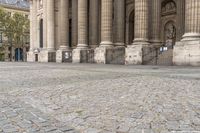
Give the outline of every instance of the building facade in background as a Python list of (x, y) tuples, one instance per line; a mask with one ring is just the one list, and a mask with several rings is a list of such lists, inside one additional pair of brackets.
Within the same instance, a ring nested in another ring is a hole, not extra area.
[(28, 61), (33, 62), (63, 62), (86, 63), (124, 64), (142, 64), (165, 65), (189, 65), (200, 66), (200, 1), (198, 0), (30, 0), (30, 9), (31, 31), (30, 50), (28, 53)]
[[(13, 44), (12, 43), (9, 38), (5, 37), (3, 33), (3, 29), (0, 29), (0, 49), (1, 49), (0, 56), (0, 60), (9, 61), (12, 59), (12, 61), (26, 61), (27, 59), (27, 53), (29, 50), (30, 43), (29, 39), (30, 33), (28, 32), (26, 37), (24, 39), (24, 45), (22, 46), (17, 45)], [(15, 14), (13, 13), (18, 13), (26, 15), (24, 16), (28, 18), (29, 18), (29, 4), (28, 0), (0, 0), (0, 7), (4, 9), (3, 10), (11, 15)], [(1, 48), (2, 46), (4, 48)]]

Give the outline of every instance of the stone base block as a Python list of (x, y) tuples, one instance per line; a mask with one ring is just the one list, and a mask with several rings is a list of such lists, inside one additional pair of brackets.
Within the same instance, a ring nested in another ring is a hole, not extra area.
[(125, 60), (125, 64), (128, 65), (139, 65), (148, 64), (155, 61), (153, 60), (156, 60), (156, 52), (157, 52), (153, 46), (148, 45), (144, 45), (140, 44), (142, 45), (132, 45), (127, 47), (126, 49)]
[(60, 63), (67, 62), (72, 62), (72, 51), (70, 50), (57, 50), (56, 55), (56, 62)]
[(81, 54), (82, 60), (81, 58), (81, 63), (94, 63), (94, 49), (90, 49), (88, 50), (83, 50), (82, 49)]
[(43, 50), (45, 51), (41, 51), (39, 55), (39, 62), (56, 62), (56, 52), (55, 51), (51, 51)]
[(74, 49), (72, 53), (72, 59), (73, 63), (93, 63), (94, 61), (94, 50), (90, 49)]
[(95, 59), (94, 59), (96, 63), (107, 64), (124, 64), (125, 62), (125, 49), (124, 47), (114, 48), (98, 47), (100, 48), (96, 48), (95, 51)]
[(27, 51), (27, 62), (37, 62), (38, 60), (38, 54), (34, 53), (33, 51), (29, 51), (28, 53)]
[(174, 48), (173, 55), (173, 64), (176, 65), (183, 65), (196, 66), (200, 66), (200, 41), (196, 41), (198, 40), (194, 41), (185, 41), (177, 42)]

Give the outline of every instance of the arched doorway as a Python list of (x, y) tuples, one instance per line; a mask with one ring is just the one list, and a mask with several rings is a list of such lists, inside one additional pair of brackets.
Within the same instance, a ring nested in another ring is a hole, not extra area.
[(23, 49), (21, 48), (16, 48), (15, 51), (15, 61), (23, 61)]
[(176, 0), (162, 0), (161, 7), (161, 26), (162, 46), (160, 49), (160, 51), (157, 57), (157, 64), (160, 65), (173, 65), (172, 61), (173, 57), (173, 49), (176, 41), (177, 27), (176, 29), (177, 17), (177, 5)]
[(134, 17), (135, 13), (134, 15), (134, 9), (129, 16), (129, 44), (133, 43), (134, 37)]

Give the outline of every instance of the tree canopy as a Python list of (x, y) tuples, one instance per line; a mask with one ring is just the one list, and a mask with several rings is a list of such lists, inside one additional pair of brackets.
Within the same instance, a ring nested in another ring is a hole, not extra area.
[(24, 14), (18, 13), (11, 14), (11, 13), (4, 11), (1, 7), (0, 10), (0, 28), (3, 33), (3, 34), (8, 40), (11, 43), (16, 46), (21, 47), (24, 43), (24, 39), (27, 35), (29, 32), (29, 19)]

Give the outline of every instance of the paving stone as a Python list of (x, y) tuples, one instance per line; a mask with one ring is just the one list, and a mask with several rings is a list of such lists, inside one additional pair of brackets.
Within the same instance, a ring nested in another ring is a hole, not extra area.
[(19, 131), (19, 128), (13, 125), (4, 125), (2, 129), (3, 129), (3, 132), (7, 133), (11, 133)]
[(83, 132), (86, 133), (100, 133), (102, 131), (100, 129), (90, 128), (88, 129), (87, 129)]
[[(82, 64), (72, 64), (38, 63), (34, 64), (30, 63), (4, 63), (0, 62), (0, 77), (0, 129), (4, 126), (10, 124), (15, 124), (20, 131), (35, 132), (45, 132), (49, 127), (49, 132), (64, 132), (71, 133), (80, 131), (86, 131), (86, 129), (91, 129), (91, 132), (96, 132), (95, 129), (101, 133), (105, 133), (109, 131), (112, 133), (120, 132), (139, 133), (165, 133), (174, 131), (179, 132), (187, 130), (191, 133), (193, 131), (200, 131), (200, 102), (199, 98), (200, 90), (199, 91), (200, 82), (199, 78), (200, 72), (200, 68), (188, 67), (163, 67), (157, 66), (156, 69), (152, 66), (129, 66)], [(61, 130), (62, 125), (68, 126)], [(76, 130), (69, 127), (76, 127)], [(55, 127), (56, 130), (50, 129)], [(23, 121), (29, 121), (28, 123)], [(130, 132), (128, 130), (130, 126)]]
[(70, 127), (66, 126), (62, 127), (60, 127), (59, 130), (63, 132), (73, 131), (74, 129)]
[(44, 131), (45, 129), (45, 132), (50, 132), (58, 130), (54, 127), (45, 127)]
[(12, 122), (6, 119), (5, 119), (1, 121), (0, 122), (0, 127), (4, 127), (3, 126), (8, 124)]
[(7, 111), (9, 112), (5, 112), (5, 113), (8, 118), (19, 116), (18, 115), (16, 112), (12, 111)]

